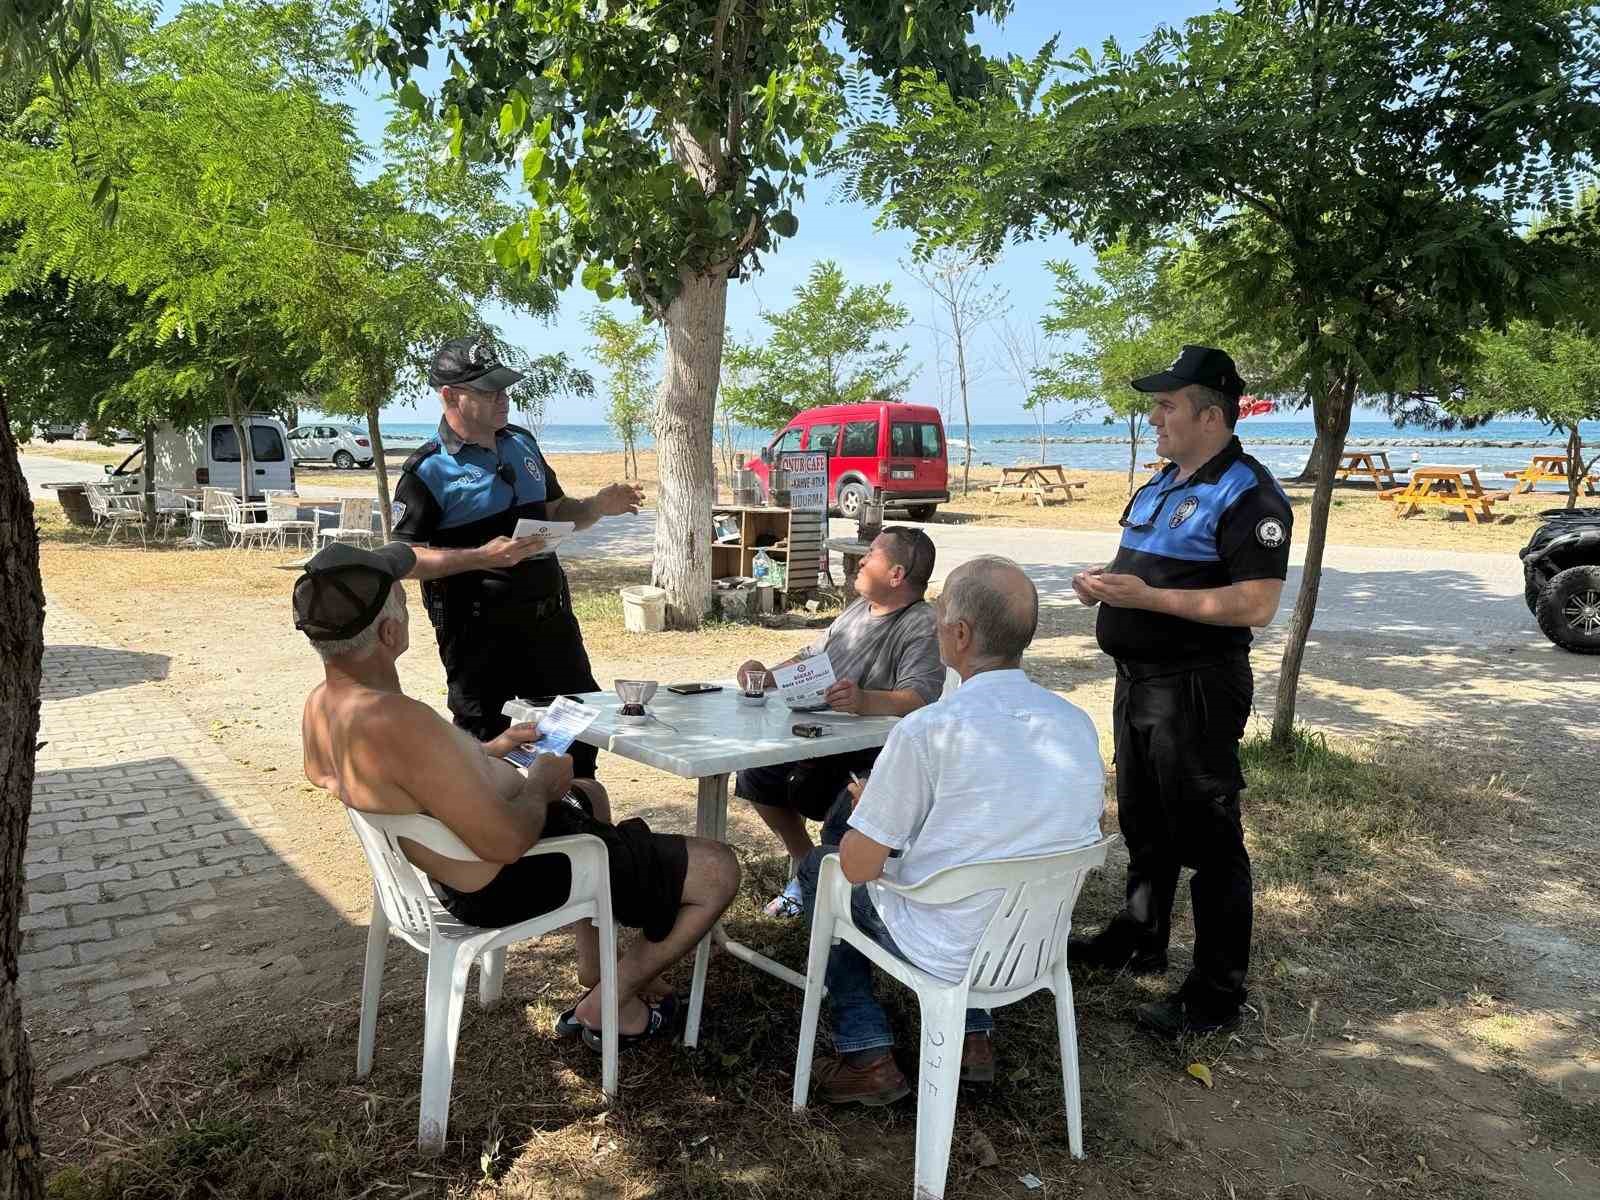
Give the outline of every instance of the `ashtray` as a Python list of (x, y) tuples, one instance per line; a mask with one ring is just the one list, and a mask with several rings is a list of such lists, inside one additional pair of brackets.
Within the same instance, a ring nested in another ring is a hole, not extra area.
[(642, 703), (625, 703), (618, 708), (617, 719), (619, 724), (632, 725), (642, 725), (648, 721), (648, 712)]
[(738, 702), (742, 705), (754, 707), (763, 706), (767, 703), (768, 695), (764, 692), (756, 694), (751, 694), (741, 691), (738, 695)]

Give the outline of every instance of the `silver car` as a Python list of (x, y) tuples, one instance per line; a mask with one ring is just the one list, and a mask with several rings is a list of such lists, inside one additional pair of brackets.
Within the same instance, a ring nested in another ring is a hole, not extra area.
[(323, 424), (297, 426), (288, 435), (292, 454), (296, 462), (328, 461), (338, 468), (371, 467), (374, 458), (369, 437), (365, 431), (355, 427)]

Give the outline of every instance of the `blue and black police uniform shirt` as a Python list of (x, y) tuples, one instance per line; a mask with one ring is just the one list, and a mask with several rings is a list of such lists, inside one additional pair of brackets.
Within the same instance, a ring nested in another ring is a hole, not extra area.
[[(500, 536), (512, 536), (518, 519), (548, 519), (547, 507), (564, 496), (555, 472), (544, 458), (532, 433), (511, 424), (497, 430), (494, 450), (463, 441), (442, 419), (435, 439), (424, 444), (405, 463), (394, 495), (393, 526), (396, 539), (443, 549), (476, 548)], [(432, 603), (435, 583), (451, 594), (463, 592), (494, 602), (540, 601), (561, 595), (564, 577), (554, 553), (525, 560), (510, 568), (466, 572), (424, 584), (424, 593)], [(501, 477), (507, 466), (512, 483)]]
[[(1123, 513), (1121, 544), (1107, 571), (1135, 575), (1154, 588), (1214, 588), (1253, 579), (1286, 579), (1293, 519), (1288, 499), (1272, 475), (1233, 438), (1225, 449), (1180, 483), (1177, 464), (1170, 464), (1135, 493)], [(1245, 652), (1253, 639), (1249, 627), (1216, 626), (1140, 609), (1100, 605), (1095, 632), (1101, 649), (1113, 658), (1134, 662), (1182, 662)]]

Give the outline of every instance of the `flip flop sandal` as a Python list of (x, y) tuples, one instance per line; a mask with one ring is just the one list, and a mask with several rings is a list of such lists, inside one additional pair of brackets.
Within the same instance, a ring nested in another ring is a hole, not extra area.
[[(626, 1049), (648, 1041), (670, 1037), (675, 1029), (679, 1012), (679, 998), (675, 995), (669, 995), (657, 1002), (646, 1002), (648, 1015), (645, 1030), (635, 1034), (618, 1033), (618, 1049)], [(602, 1050), (601, 1032), (582, 1025), (581, 1036), (585, 1044), (598, 1053)]]
[(575, 1014), (576, 1008), (594, 989), (589, 989), (570, 1007), (555, 1018), (552, 1028), (557, 1035), (564, 1038), (579, 1038), (588, 1027), (576, 1018)]

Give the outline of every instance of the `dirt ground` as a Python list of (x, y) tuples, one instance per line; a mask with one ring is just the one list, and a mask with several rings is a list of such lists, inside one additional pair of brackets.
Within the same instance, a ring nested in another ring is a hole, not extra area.
[[(1042, 995), (1000, 1014), (1001, 1083), (962, 1094), (950, 1196), (1571, 1197), (1600, 1195), (1600, 824), (1593, 805), (1597, 680), (1564, 658), (1527, 663), (1503, 646), (1468, 654), (1409, 642), (1318, 636), (1308, 654), (1301, 712), (1315, 731), (1289, 760), (1253, 747), (1246, 821), (1258, 880), (1251, 1018), (1237, 1035), (1163, 1048), (1136, 1033), (1126, 1012), (1160, 985), (1087, 973), (1077, 984), (1088, 1160), (1067, 1157), (1051, 1007)], [(466, 1010), (447, 1154), (427, 1161), (412, 1151), (420, 1048), (421, 960), (392, 943), (374, 1076), (360, 1085), (350, 1076), (370, 877), (336, 802), (299, 778), (298, 710), (320, 667), (289, 627), (286, 555), (89, 547), (43, 505), (43, 572), (49, 597), (92, 619), (119, 645), (169, 658), (164, 690), (236, 761), (254, 768), (290, 834), (284, 853), (308, 888), (306, 911), (273, 931), (239, 925), (238, 942), (348, 948), (343, 974), (273, 980), (154, 1031), (149, 1061), (40, 1090), (38, 1105), (57, 1197), (297, 1196), (654, 1197), (904, 1194), (916, 1114), (909, 1103), (874, 1112), (787, 1111), (799, 998), (780, 983), (716, 958), (702, 1048), (658, 1047), (625, 1059), (621, 1103), (600, 1107), (597, 1059), (549, 1033), (549, 1021), (576, 990), (565, 937), (513, 953), (504, 1005), (489, 1013)], [(597, 677), (718, 678), (747, 656), (779, 659), (814, 633), (727, 625), (642, 639), (623, 632), (615, 587), (648, 577), (645, 561), (567, 563)], [(1086, 610), (1049, 608), (1027, 664), (1033, 676), (1091, 712), (1109, 760), (1111, 678)], [(806, 933), (758, 914), (784, 873), (775, 845), (737, 803), (729, 810), (746, 882), (730, 922), (735, 936), (799, 965)], [(616, 811), (689, 832), (693, 784), (616, 760), (601, 763)], [(442, 706), (444, 682), (431, 632), (413, 605), (413, 647), (401, 666), (407, 690)], [(1122, 485), (1109, 473), (1081, 504), (1051, 507), (1038, 520), (1114, 529)], [(1414, 544), (1486, 549), (1502, 528), (1455, 530), (1432, 514), (1400, 525)], [(1356, 519), (1379, 502), (1352, 495), (1336, 512), (1337, 541), (1393, 543), (1394, 518)], [(1120, 865), (1093, 877), (1077, 909), (1079, 926), (1093, 929), (1119, 906)], [(564, 485), (581, 492), (611, 478), (605, 455), (555, 458)], [(984, 522), (1021, 523), (1039, 510), (983, 498), (949, 506)], [(1268, 633), (1255, 653), (1259, 712), (1269, 712), (1280, 634)], [(915, 1009), (898, 993), (891, 1000), (904, 1048), (915, 1035)], [(1194, 934), (1181, 900), (1174, 953), (1180, 970)], [(33, 1031), (48, 1055), (52, 1030)]]

